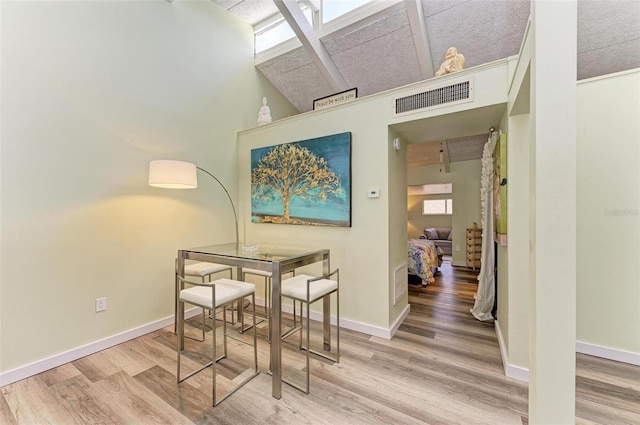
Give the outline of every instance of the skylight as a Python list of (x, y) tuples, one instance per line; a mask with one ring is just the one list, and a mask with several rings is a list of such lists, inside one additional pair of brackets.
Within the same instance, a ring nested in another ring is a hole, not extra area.
[[(295, 37), (294, 31), (282, 16), (278, 14), (274, 17), (268, 19), (254, 26), (255, 30), (255, 54), (259, 53), (269, 49)], [(322, 12), (322, 24), (332, 21), (357, 9), (366, 4), (371, 2), (371, 0), (322, 0), (321, 4)], [(313, 23), (313, 10), (303, 2), (299, 2), (300, 6), (308, 22), (313, 26), (315, 30), (320, 30)]]
[(322, 0), (322, 19), (323, 23), (329, 22), (353, 10), (370, 2), (372, 0)]
[[(271, 25), (263, 29), (255, 32), (255, 53), (259, 53), (295, 37), (295, 33), (289, 24), (282, 18)], [(312, 11), (309, 7), (303, 6), (302, 10), (307, 20), (312, 24)]]

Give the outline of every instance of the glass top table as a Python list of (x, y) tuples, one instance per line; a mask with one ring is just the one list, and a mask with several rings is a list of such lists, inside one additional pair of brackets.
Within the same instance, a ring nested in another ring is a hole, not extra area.
[[(282, 396), (282, 368), (280, 331), (281, 327), (281, 276), (300, 267), (322, 261), (323, 274), (328, 274), (330, 270), (329, 249), (312, 249), (291, 247), (274, 244), (261, 244), (246, 246), (241, 243), (231, 243), (229, 244), (213, 245), (179, 250), (177, 260), (177, 273), (184, 278), (184, 266), (186, 260), (191, 260), (228, 265), (237, 268), (236, 276), (241, 276), (241, 268), (250, 268), (272, 273), (271, 297), (271, 341), (270, 348), (272, 383), (272, 396), (278, 399)], [(329, 315), (326, 311), (323, 315), (325, 321), (323, 325), (325, 348), (330, 349), (329, 328)]]

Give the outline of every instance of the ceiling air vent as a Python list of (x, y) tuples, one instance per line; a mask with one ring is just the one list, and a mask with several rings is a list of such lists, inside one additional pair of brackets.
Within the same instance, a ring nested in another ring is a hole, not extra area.
[(467, 78), (456, 82), (448, 82), (447, 85), (441, 85), (429, 90), (395, 99), (394, 104), (394, 115), (398, 115), (411, 112), (416, 112), (455, 104), (469, 102), (473, 100), (473, 83), (471, 79)]

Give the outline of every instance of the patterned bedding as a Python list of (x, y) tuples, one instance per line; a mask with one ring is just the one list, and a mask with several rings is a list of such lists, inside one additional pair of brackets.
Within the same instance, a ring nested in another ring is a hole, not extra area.
[(434, 274), (440, 265), (441, 258), (444, 253), (443, 250), (436, 246), (433, 241), (424, 239), (410, 239), (408, 242), (408, 273), (416, 275), (422, 279), (422, 285), (424, 286), (434, 282)]

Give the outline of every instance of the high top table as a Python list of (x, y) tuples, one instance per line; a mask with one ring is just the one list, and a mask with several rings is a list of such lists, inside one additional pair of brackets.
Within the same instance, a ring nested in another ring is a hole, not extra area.
[[(271, 340), (270, 349), (272, 376), (272, 396), (278, 399), (282, 397), (282, 373), (281, 340), (280, 336), (281, 328), (281, 275), (300, 267), (322, 261), (323, 275), (330, 273), (329, 253), (328, 249), (311, 250), (298, 248), (292, 248), (270, 244), (260, 244), (252, 246), (245, 246), (239, 242), (230, 244), (214, 245), (179, 250), (177, 258), (177, 273), (184, 278), (184, 261), (189, 260), (215, 263), (237, 267), (236, 276), (241, 276), (241, 268), (251, 268), (272, 273), (271, 297)], [(323, 310), (324, 348), (330, 351), (330, 331), (329, 302), (323, 302)], [(184, 315), (184, 303), (178, 309), (177, 314)]]

